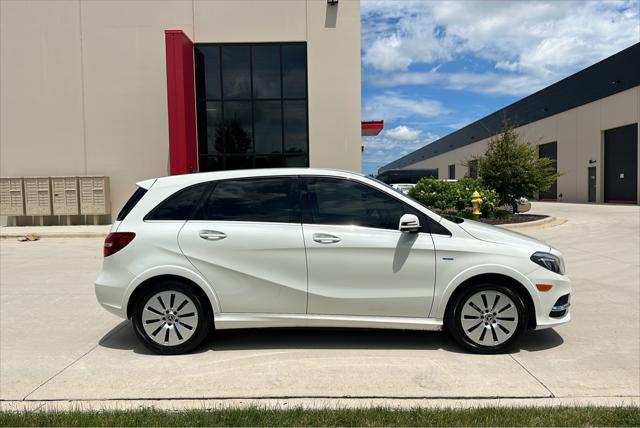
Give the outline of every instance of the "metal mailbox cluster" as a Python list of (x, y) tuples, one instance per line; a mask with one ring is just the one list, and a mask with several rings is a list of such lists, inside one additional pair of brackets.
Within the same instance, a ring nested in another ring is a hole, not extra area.
[(110, 213), (110, 198), (109, 177), (103, 176), (56, 176), (52, 177), (0, 177), (0, 215), (7, 216), (37, 216), (60, 215), (102, 215)]

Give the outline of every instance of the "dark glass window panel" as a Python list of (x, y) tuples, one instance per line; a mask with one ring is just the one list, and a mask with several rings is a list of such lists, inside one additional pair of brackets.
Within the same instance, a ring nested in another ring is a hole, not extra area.
[(235, 101), (224, 103), (224, 124), (222, 132), (225, 149), (226, 154), (239, 154), (252, 152), (252, 137), (251, 133), (252, 127), (251, 102)]
[(280, 178), (270, 178), (247, 180), (236, 180), (222, 181), (217, 184), (204, 210), (206, 220), (231, 221), (278, 222), (299, 222), (299, 212), (297, 200), (294, 193), (294, 180), (286, 177)]
[(250, 169), (254, 168), (253, 161), (253, 157), (249, 156), (225, 156), (225, 169), (227, 170), (246, 169)]
[(306, 179), (311, 218), (312, 222), (317, 224), (338, 225), (354, 225), (375, 228), (397, 230), (401, 216), (405, 213), (412, 213), (402, 202), (378, 190), (360, 183), (348, 180), (329, 178), (313, 178)]
[(285, 153), (307, 153), (308, 149), (307, 136), (307, 120), (306, 101), (284, 101), (284, 147)]
[(225, 99), (249, 99), (251, 96), (250, 57), (250, 46), (222, 46), (223, 95)]
[(257, 45), (252, 47), (253, 95), (255, 99), (274, 98), (281, 98), (281, 84), (280, 61), (280, 46), (276, 45)]
[(206, 104), (206, 146), (202, 152), (202, 154), (206, 154), (210, 155), (223, 153), (223, 137), (224, 131), (222, 109), (222, 103), (218, 101), (208, 101)]
[[(198, 136), (199, 170), (204, 171), (259, 167), (308, 166), (307, 104), (306, 99), (306, 46), (302, 44), (270, 44), (221, 45), (197, 45), (195, 49)], [(283, 90), (290, 99), (283, 105)], [(286, 80), (287, 89), (283, 86), (282, 79)], [(286, 77), (282, 74), (285, 68)]]
[(274, 168), (283, 167), (283, 157), (280, 155), (274, 155), (270, 156), (256, 156), (255, 165), (256, 168)]
[(478, 160), (472, 160), (468, 161), (469, 177), (474, 178), (478, 178)]
[(217, 171), (224, 170), (223, 158), (218, 156), (213, 156), (201, 155), (199, 158), (199, 171), (202, 172), (213, 171)]
[(306, 46), (302, 44), (293, 44), (291, 45), (282, 45), (282, 52), (283, 80), (283, 98), (306, 98)]
[(206, 99), (221, 99), (220, 60), (220, 48), (217, 46), (197, 46), (195, 50), (195, 57), (196, 67), (199, 71), (199, 75), (204, 78), (198, 79), (198, 97), (206, 97)]
[(308, 157), (305, 153), (305, 155), (287, 155), (285, 158), (285, 162), (284, 166), (287, 167), (308, 167), (309, 165)]
[(175, 193), (161, 203), (145, 217), (145, 220), (186, 220), (190, 219), (192, 214), (196, 208), (201, 198), (206, 195), (210, 187), (210, 182), (205, 182), (186, 188)]
[(254, 135), (255, 149), (256, 153), (265, 154), (282, 153), (282, 113), (280, 101), (256, 101), (254, 104)]

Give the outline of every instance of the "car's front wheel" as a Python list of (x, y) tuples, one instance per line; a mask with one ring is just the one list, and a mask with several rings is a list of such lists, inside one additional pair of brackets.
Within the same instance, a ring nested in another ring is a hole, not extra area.
[(179, 354), (189, 352), (202, 343), (207, 336), (212, 324), (209, 311), (199, 295), (190, 287), (180, 282), (170, 281), (163, 281), (150, 288), (138, 298), (132, 319), (136, 334), (145, 346), (157, 353), (166, 354)]
[(472, 352), (485, 353), (498, 353), (506, 351), (512, 348), (526, 328), (529, 315), (525, 304), (519, 294), (509, 287), (501, 284), (479, 283), (469, 287), (457, 296), (447, 316), (447, 329), (461, 345)]

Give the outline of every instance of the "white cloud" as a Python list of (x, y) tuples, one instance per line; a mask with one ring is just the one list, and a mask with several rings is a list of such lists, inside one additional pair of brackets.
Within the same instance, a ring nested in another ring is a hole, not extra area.
[(484, 94), (513, 95), (518, 96), (529, 95), (547, 84), (546, 80), (540, 76), (523, 74), (504, 74), (489, 72), (483, 74), (466, 72), (443, 73), (435, 71), (429, 72), (398, 72), (391, 74), (376, 73), (370, 76), (369, 81), (380, 87), (394, 87), (406, 85), (437, 85), (446, 89), (461, 90)]
[(417, 117), (430, 119), (448, 114), (449, 110), (442, 105), (439, 101), (429, 99), (411, 98), (407, 96), (396, 92), (389, 91), (364, 100), (363, 117), (367, 120), (375, 120), (382, 119), (389, 121), (411, 117)]
[[(614, 1), (411, 1), (363, 0), (362, 4), (363, 32), (363, 63), (401, 84), (432, 84), (444, 81), (449, 87), (473, 90), (474, 85), (466, 82), (477, 80), (477, 92), (521, 95), (547, 85), (640, 41), (640, 3), (636, 0)], [(415, 64), (428, 64), (435, 65), (469, 56), (487, 61), (495, 67), (496, 72), (466, 72), (445, 76), (413, 71), (409, 68)], [(397, 77), (389, 72), (399, 72), (402, 77)]]
[(408, 141), (415, 140), (419, 137), (422, 132), (421, 130), (410, 128), (406, 126), (400, 125), (396, 127), (385, 131), (386, 136), (397, 140), (401, 140)]
[(365, 170), (370, 172), (375, 171), (380, 167), (407, 154), (416, 150), (433, 141), (437, 140), (440, 137), (430, 132), (422, 133), (421, 131), (422, 138), (417, 138), (413, 140), (403, 140), (387, 136), (387, 131), (376, 137), (363, 137), (362, 144), (366, 147), (363, 156), (363, 162), (365, 165)]

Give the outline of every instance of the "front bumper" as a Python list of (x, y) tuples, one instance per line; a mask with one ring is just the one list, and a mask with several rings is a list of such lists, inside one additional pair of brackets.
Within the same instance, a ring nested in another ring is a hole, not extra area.
[[(543, 268), (539, 268), (528, 276), (535, 288), (535, 295), (533, 296), (536, 312), (536, 330), (549, 328), (567, 323), (571, 320), (570, 307), (571, 283), (568, 277), (554, 273)], [(535, 284), (545, 284), (552, 285), (551, 289), (545, 292), (537, 290)]]

